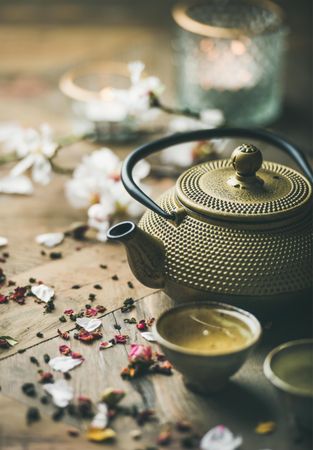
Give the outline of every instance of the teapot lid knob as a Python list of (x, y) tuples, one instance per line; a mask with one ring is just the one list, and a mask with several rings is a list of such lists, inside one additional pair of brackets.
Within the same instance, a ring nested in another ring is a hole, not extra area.
[(237, 179), (241, 179), (247, 177), (251, 177), (255, 176), (256, 172), (261, 168), (263, 160), (262, 153), (258, 148), (251, 144), (242, 144), (236, 148), (233, 152), (231, 156), (232, 164), (236, 172)]

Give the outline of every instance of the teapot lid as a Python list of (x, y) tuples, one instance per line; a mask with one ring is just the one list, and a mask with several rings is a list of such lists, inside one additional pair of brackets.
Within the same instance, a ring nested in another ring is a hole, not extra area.
[(214, 161), (198, 165), (189, 169), (180, 176), (176, 184), (176, 195), (181, 203), (192, 212), (207, 216), (211, 216), (217, 219), (246, 222), (257, 222), (272, 221), (298, 215), (302, 211), (306, 211), (310, 205), (310, 199), (312, 195), (312, 188), (307, 179), (295, 170), (277, 163), (267, 161), (263, 162), (262, 153), (255, 146), (248, 144), (242, 144), (234, 150), (231, 159)]

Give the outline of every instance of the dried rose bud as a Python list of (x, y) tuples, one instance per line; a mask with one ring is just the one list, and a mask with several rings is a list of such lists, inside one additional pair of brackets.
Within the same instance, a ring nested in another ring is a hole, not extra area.
[(105, 402), (108, 406), (112, 407), (118, 404), (125, 396), (125, 391), (118, 389), (108, 388), (102, 392), (101, 397), (100, 397), (102, 402)]
[(101, 350), (102, 350), (112, 347), (114, 344), (110, 342), (106, 341), (102, 342), (101, 341), (99, 348)]
[(54, 378), (52, 373), (50, 372), (41, 372), (40, 374), (40, 378), (39, 383), (44, 384), (48, 383), (52, 383), (54, 382)]
[(192, 427), (191, 423), (185, 420), (181, 420), (176, 423), (176, 429), (181, 432), (186, 432), (191, 430), (192, 428)]
[(93, 317), (97, 315), (98, 314), (98, 310), (95, 308), (93, 308), (89, 307), (91, 308), (86, 308), (85, 312), (85, 316), (88, 317)]
[(0, 304), (8, 303), (8, 296), (6, 296), (2, 294), (0, 294)]
[(114, 339), (117, 344), (125, 344), (127, 342), (128, 336), (126, 335), (115, 335)]
[(75, 359), (83, 359), (83, 356), (78, 352), (72, 352), (71, 355), (72, 358)]
[(165, 430), (160, 433), (157, 439), (157, 444), (160, 445), (166, 446), (170, 444), (172, 439), (172, 435), (170, 430)]
[(70, 338), (69, 332), (65, 331), (66, 332), (62, 332), (62, 331), (58, 329), (57, 331), (59, 336), (63, 339), (65, 340), (69, 340)]
[(145, 320), (143, 319), (144, 320), (140, 320), (138, 324), (137, 322), (136, 328), (141, 331), (147, 331), (147, 325)]
[(151, 364), (152, 362), (152, 350), (151, 346), (149, 346), (138, 344), (132, 344), (131, 347), (130, 351), (128, 355), (128, 358), (131, 363), (135, 363), (139, 361)]
[(70, 347), (64, 344), (59, 346), (59, 351), (62, 355), (66, 356), (71, 354), (72, 352)]

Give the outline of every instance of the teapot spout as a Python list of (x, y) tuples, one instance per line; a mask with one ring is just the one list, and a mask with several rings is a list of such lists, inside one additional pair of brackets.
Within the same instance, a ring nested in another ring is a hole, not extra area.
[(125, 221), (111, 227), (106, 235), (110, 241), (120, 241), (126, 248), (129, 265), (132, 271), (138, 280), (145, 285), (152, 288), (164, 288), (164, 274), (165, 252), (163, 243), (158, 239), (150, 235), (141, 229), (131, 221)]

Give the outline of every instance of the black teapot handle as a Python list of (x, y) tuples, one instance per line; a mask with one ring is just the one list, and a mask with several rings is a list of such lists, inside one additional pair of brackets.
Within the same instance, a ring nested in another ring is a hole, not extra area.
[(313, 184), (313, 172), (306, 158), (302, 152), (292, 144), (288, 142), (283, 138), (273, 133), (263, 130), (259, 130), (235, 128), (220, 128), (216, 129), (207, 129), (181, 133), (174, 134), (141, 146), (132, 152), (125, 160), (122, 167), (121, 176), (122, 181), (125, 188), (130, 195), (145, 206), (167, 220), (176, 220), (176, 215), (175, 211), (168, 213), (161, 208), (150, 198), (143, 192), (135, 182), (132, 174), (134, 166), (141, 160), (154, 153), (164, 149), (178, 144), (195, 141), (223, 138), (239, 138), (256, 139), (274, 145), (287, 154), (297, 163), (312, 184)]

